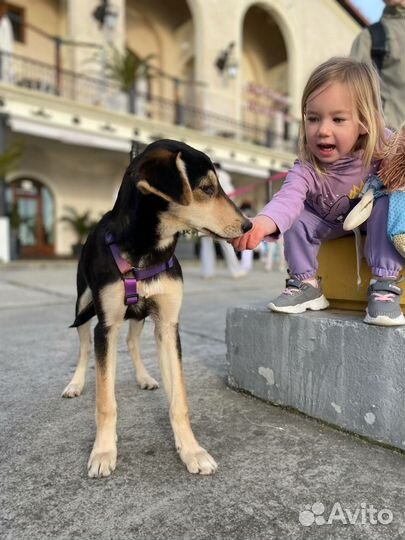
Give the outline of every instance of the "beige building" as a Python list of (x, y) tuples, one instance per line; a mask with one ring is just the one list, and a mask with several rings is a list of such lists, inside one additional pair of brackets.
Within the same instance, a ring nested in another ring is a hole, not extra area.
[[(20, 257), (67, 256), (76, 239), (68, 224), (60, 219), (66, 212), (66, 207), (73, 207), (81, 214), (87, 211), (95, 219), (111, 207), (128, 160), (132, 142), (136, 150), (160, 137), (180, 139), (204, 151), (231, 173), (236, 188), (249, 186), (237, 200), (248, 199), (258, 207), (266, 201), (273, 186), (266, 182), (269, 174), (284, 170), (291, 165), (295, 154), (300, 95), (310, 70), (330, 56), (348, 54), (353, 39), (366, 23), (347, 0), (109, 0), (104, 18), (101, 0), (13, 0), (0, 3), (0, 7), (7, 8), (14, 32), (14, 42), (10, 48), (0, 29), (1, 64), (0, 75), (1, 151), (17, 143), (21, 149), (21, 156), (6, 177), (6, 196), (14, 237), (19, 236)], [(138, 69), (134, 86), (123, 77), (129, 69), (113, 70), (124, 63), (126, 47), (148, 62), (148, 71)]]

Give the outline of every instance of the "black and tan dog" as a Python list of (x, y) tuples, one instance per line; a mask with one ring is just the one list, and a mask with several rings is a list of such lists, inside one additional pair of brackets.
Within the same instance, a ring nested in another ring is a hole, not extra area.
[[(91, 344), (90, 321), (95, 314), (98, 320), (94, 333), (96, 364), (96, 414), (97, 434), (88, 465), (89, 477), (106, 477), (115, 469), (117, 453), (116, 438), (116, 424), (117, 410), (114, 387), (115, 379), (117, 338), (119, 330), (125, 319), (131, 319), (127, 342), (136, 371), (136, 378), (140, 388), (153, 389), (159, 385), (148, 373), (140, 357), (139, 339), (145, 318), (150, 315), (154, 322), (162, 378), (169, 402), (170, 418), (177, 450), (190, 473), (213, 474), (217, 467), (215, 461), (197, 442), (190, 426), (186, 393), (183, 376), (178, 322), (182, 299), (182, 273), (178, 262), (173, 256), (179, 232), (192, 229), (221, 238), (230, 239), (241, 235), (251, 228), (251, 224), (225, 194), (220, 185), (212, 163), (206, 155), (183, 143), (170, 140), (161, 140), (151, 144), (131, 162), (126, 172), (114, 208), (103, 217), (87, 240), (78, 266), (76, 316), (73, 326), (77, 327), (80, 339), (80, 354), (75, 374), (63, 393), (65, 397), (79, 396), (83, 388)], [(123, 262), (129, 267), (119, 269)]]

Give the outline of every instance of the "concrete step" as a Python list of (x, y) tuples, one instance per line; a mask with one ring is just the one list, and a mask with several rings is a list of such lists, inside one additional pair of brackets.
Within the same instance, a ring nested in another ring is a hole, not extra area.
[(354, 433), (397, 448), (405, 450), (405, 331), (405, 327), (385, 328), (367, 325), (362, 322), (363, 315), (359, 313), (328, 310), (294, 315), (283, 315), (256, 308), (231, 308), (227, 313), (226, 336), (229, 385), (235, 388), (243, 390), (274, 404), (292, 408), (305, 414)]

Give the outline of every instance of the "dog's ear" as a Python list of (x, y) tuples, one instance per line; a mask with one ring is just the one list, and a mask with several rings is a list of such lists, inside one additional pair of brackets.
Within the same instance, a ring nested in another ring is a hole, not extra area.
[(174, 202), (186, 206), (190, 204), (192, 199), (192, 193), (186, 170), (186, 166), (181, 156), (181, 152), (175, 154), (166, 150), (161, 150), (150, 155), (146, 161), (142, 164), (140, 172), (141, 179), (137, 183), (137, 188), (144, 194), (153, 194), (158, 196), (169, 202)]

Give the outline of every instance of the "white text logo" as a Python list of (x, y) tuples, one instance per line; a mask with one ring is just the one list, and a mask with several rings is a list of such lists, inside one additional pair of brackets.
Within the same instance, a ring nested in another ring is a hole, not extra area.
[(363, 502), (357, 507), (353, 509), (345, 508), (338, 502), (334, 503), (331, 510), (327, 515), (325, 507), (321, 502), (317, 502), (311, 505), (305, 505), (304, 509), (299, 514), (299, 521), (304, 526), (311, 526), (312, 524), (321, 525), (329, 525), (335, 523), (339, 523), (347, 525), (358, 524), (376, 524), (389, 525), (393, 520), (393, 513), (388, 509), (384, 508), (379, 510), (372, 505)]

